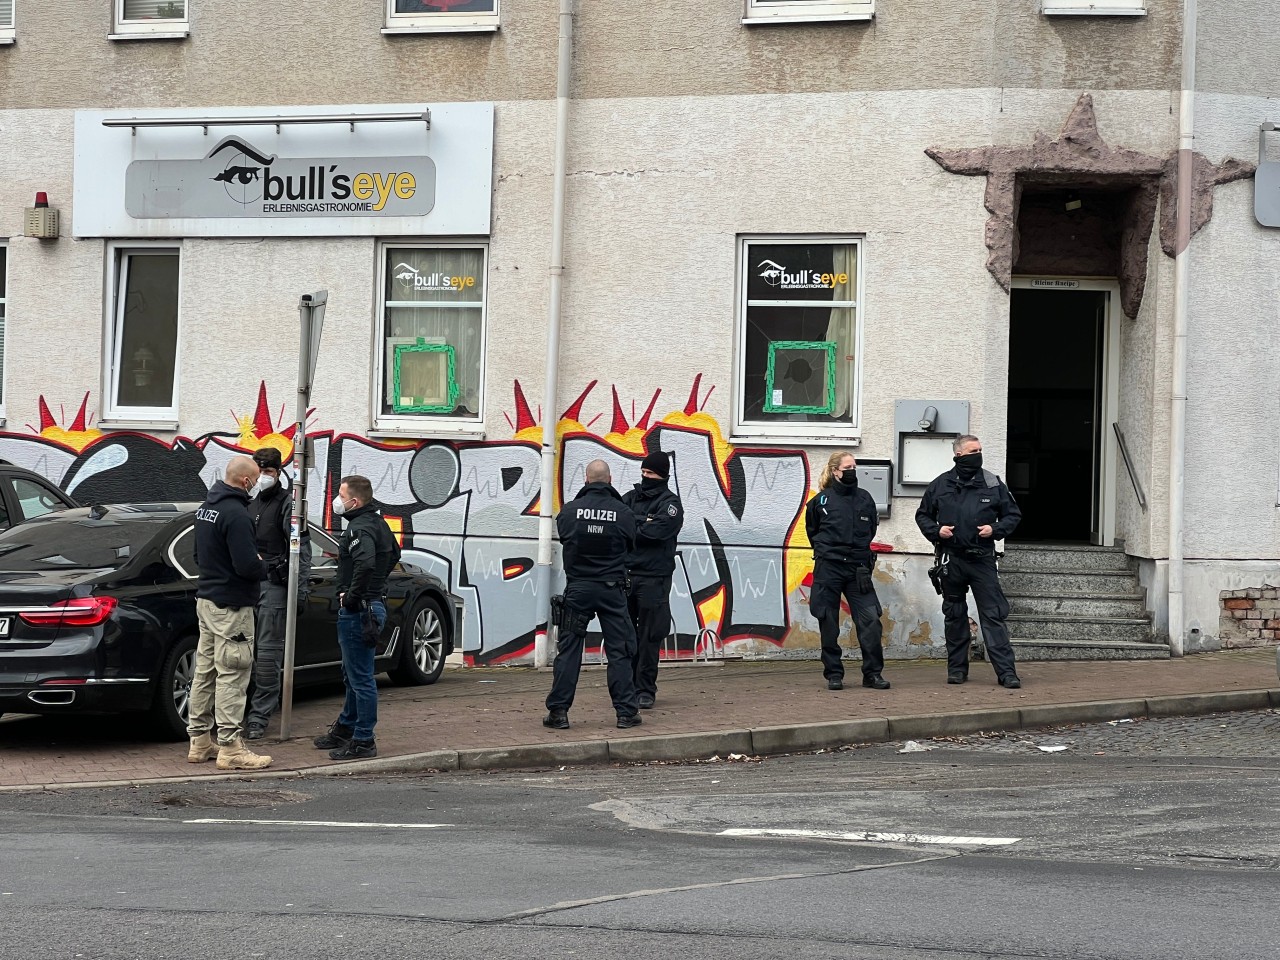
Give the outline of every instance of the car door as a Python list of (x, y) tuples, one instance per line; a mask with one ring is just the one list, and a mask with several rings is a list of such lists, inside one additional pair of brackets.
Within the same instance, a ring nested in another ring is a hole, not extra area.
[(300, 667), (340, 663), (341, 656), (337, 638), (337, 615), (338, 607), (336, 591), (338, 546), (335, 540), (325, 532), (313, 526), (310, 530), (312, 545), (312, 565), (308, 581), (309, 595), (299, 617), (296, 643), (295, 664)]

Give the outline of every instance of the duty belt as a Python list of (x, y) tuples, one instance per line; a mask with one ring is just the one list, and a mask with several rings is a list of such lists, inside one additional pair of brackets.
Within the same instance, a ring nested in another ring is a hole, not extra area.
[(989, 557), (994, 557), (995, 553), (993, 548), (957, 548), (945, 549), (946, 552), (968, 559), (979, 559)]

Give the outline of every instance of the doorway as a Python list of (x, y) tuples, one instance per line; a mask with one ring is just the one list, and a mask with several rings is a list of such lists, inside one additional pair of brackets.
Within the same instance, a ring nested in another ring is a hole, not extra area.
[(1109, 319), (1114, 285), (1076, 280), (1017, 280), (1011, 294), (1007, 439), (1007, 481), (1024, 514), (1014, 540), (1062, 543), (1111, 543), (1114, 533), (1113, 474), (1108, 433), (1115, 409), (1113, 325)]

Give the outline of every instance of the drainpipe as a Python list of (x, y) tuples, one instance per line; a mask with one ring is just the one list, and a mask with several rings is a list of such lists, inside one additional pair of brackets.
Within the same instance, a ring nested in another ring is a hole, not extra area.
[(548, 643), (553, 552), (558, 410), (557, 390), (563, 274), (566, 162), (572, 47), (573, 0), (560, 0), (552, 222), (552, 239), (544, 389), (538, 553), (536, 577), (537, 622), (548, 624), (547, 631), (535, 635), (534, 663), (537, 668), (549, 665)]
[(1197, 0), (1183, 0), (1183, 36), (1179, 123), (1179, 144), (1177, 178), (1176, 237), (1171, 413), (1169, 442), (1170, 478), (1168, 530), (1169, 541), (1168, 608), (1170, 651), (1172, 656), (1181, 657), (1185, 652), (1184, 546), (1184, 513), (1187, 380), (1187, 340), (1189, 283), (1194, 132), (1194, 102), (1196, 55)]

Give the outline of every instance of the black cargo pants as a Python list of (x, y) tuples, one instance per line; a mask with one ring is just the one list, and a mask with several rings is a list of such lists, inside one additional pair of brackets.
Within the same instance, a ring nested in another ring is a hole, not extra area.
[(588, 627), (593, 617), (598, 617), (603, 633), (603, 646), (607, 661), (607, 684), (615, 711), (619, 717), (634, 717), (638, 712), (633, 676), (633, 662), (637, 646), (634, 628), (629, 616), (626, 594), (621, 583), (583, 580), (570, 580), (565, 589), (563, 618), (558, 633), (557, 652), (553, 667), (553, 684), (545, 703), (549, 711), (568, 711), (574, 702)]
[(972, 590), (988, 658), (994, 669), (998, 680), (1016, 674), (1014, 655), (1005, 621), (1009, 613), (1009, 605), (999, 582), (995, 557), (993, 552), (948, 552), (943, 581), (942, 605), (945, 623), (944, 628), (948, 659), (948, 674), (967, 675), (969, 650), (972, 639), (966, 599), (967, 591)]
[(635, 628), (638, 648), (634, 664), (634, 681), (637, 694), (647, 694), (651, 697), (656, 697), (659, 662), (663, 644), (670, 633), (671, 622), (670, 601), (671, 578), (632, 575), (628, 601), (629, 613)]
[(853, 616), (858, 643), (862, 653), (862, 670), (864, 678), (879, 675), (883, 669), (882, 625), (880, 619), (882, 610), (871, 579), (871, 568), (818, 559), (816, 563), (810, 595), (810, 613), (818, 620), (824, 677), (828, 680), (843, 679), (842, 651), (838, 641), (840, 631), (841, 595), (847, 601)]

